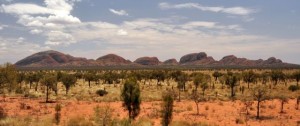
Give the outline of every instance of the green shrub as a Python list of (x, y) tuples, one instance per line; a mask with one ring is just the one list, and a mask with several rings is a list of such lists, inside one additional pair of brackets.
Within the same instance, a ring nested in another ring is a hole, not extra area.
[(105, 90), (99, 89), (101, 90), (97, 90), (96, 93), (97, 94), (100, 96), (103, 96), (109, 93)]
[(300, 89), (300, 87), (296, 85), (290, 85), (288, 88), (288, 90), (292, 91), (292, 92), (296, 91)]

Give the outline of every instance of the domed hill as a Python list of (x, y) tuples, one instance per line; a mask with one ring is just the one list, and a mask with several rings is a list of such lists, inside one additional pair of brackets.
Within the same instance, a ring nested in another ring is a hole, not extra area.
[(199, 53), (193, 53), (185, 55), (180, 58), (180, 64), (185, 65), (202, 65), (215, 64), (215, 60), (211, 57), (208, 57), (206, 53), (205, 52), (201, 52)]
[(60, 52), (52, 50), (48, 50), (50, 51), (39, 52), (25, 58), (15, 63), (16, 66), (29, 67), (40, 67), (59, 66), (65, 64), (82, 65), (88, 62), (88, 60), (84, 58), (78, 58), (71, 56), (67, 54), (64, 54)]
[(217, 61), (214, 60), (213, 57), (207, 56), (208, 55), (204, 52), (199, 52), (201, 53), (193, 53), (182, 56), (180, 60), (180, 65), (197, 65), (211, 67), (228, 67), (226, 66), (235, 67), (292, 67), (299, 68), (299, 65), (292, 64), (283, 62), (279, 59), (272, 57), (266, 60), (258, 59), (260, 60), (251, 60), (244, 58), (239, 58), (233, 55), (229, 55), (222, 58), (221, 60)]
[(133, 62), (141, 65), (159, 65), (160, 63), (160, 62), (157, 57), (141, 57), (137, 59)]
[(163, 62), (163, 65), (178, 65), (179, 64), (177, 60), (173, 58), (174, 59), (169, 59)]
[(133, 63), (129, 60), (125, 60), (123, 57), (113, 54), (108, 54), (106, 55), (105, 55), (101, 57), (99, 57), (96, 61), (101, 64), (104, 65), (125, 65)]
[(231, 66), (236, 66), (234, 65), (243, 66), (269, 66), (280, 65), (278, 66), (293, 65), (291, 64), (284, 63), (279, 59), (275, 59), (277, 58), (272, 57), (266, 60), (258, 59), (260, 60), (251, 60), (244, 58), (237, 58), (237, 57), (233, 55), (230, 55), (223, 57), (219, 62), (220, 65)]
[(271, 57), (266, 60), (262, 62), (264, 63), (262, 64), (279, 64), (283, 63), (282, 60), (278, 59), (275, 58), (275, 57)]
[(220, 66), (221, 65), (225, 65), (230, 66), (236, 65), (245, 66), (250, 66), (257, 65), (258, 62), (255, 60), (249, 60), (245, 58), (237, 58), (237, 57), (233, 55), (229, 55), (224, 57), (219, 61)]

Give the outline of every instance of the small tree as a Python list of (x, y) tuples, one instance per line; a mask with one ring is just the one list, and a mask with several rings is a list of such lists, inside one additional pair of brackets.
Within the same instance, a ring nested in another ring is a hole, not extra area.
[(208, 75), (200, 73), (196, 73), (193, 78), (194, 85), (196, 89), (197, 90), (199, 86), (200, 85), (203, 90), (203, 86), (205, 91), (208, 87), (207, 83), (209, 82), (211, 78), (210, 79), (210, 75)]
[(261, 85), (260, 85), (256, 86), (256, 87), (252, 89), (252, 95), (257, 102), (257, 114), (256, 118), (259, 119), (260, 117), (260, 103), (265, 100), (267, 99), (268, 95), (268, 91), (266, 87)]
[(299, 109), (300, 97), (299, 95), (296, 100), (296, 110), (298, 110)]
[(71, 87), (71, 86), (75, 85), (75, 84), (77, 80), (75, 76), (71, 74), (64, 74), (61, 80), (66, 89), (66, 94), (68, 94), (69, 90)]
[(234, 89), (236, 85), (237, 86), (238, 79), (237, 75), (233, 74), (228, 74), (226, 75), (225, 76), (225, 84), (229, 86), (231, 90), (231, 97), (234, 97), (235, 95)]
[(25, 80), (28, 84), (29, 82), (29, 88), (31, 89), (32, 88), (32, 84), (35, 82), (38, 82), (37, 74), (33, 73), (30, 73), (26, 74), (26, 76)]
[(55, 109), (55, 117), (54, 115), (56, 125), (59, 125), (61, 116), (61, 105), (60, 104), (56, 104)]
[(252, 83), (256, 81), (257, 75), (251, 70), (252, 71), (243, 72), (242, 74), (244, 82), (246, 82), (248, 86), (248, 90), (250, 87), (250, 83)]
[(297, 86), (299, 86), (300, 76), (300, 71), (296, 71), (298, 72), (294, 72), (292, 75), (292, 77), (296, 80), (297, 84)]
[(17, 83), (18, 83), (20, 87), (19, 86), (20, 90), (22, 87), (22, 83), (25, 79), (25, 77), (26, 77), (24, 73), (20, 72), (18, 72), (17, 75)]
[(216, 82), (220, 76), (221, 77), (223, 74), (217, 71), (216, 71), (212, 74), (215, 79)]
[(287, 103), (288, 103), (288, 99), (283, 93), (279, 95), (278, 99), (280, 100), (281, 104), (281, 106), (280, 113), (284, 113), (284, 104)]
[(183, 88), (181, 89), (186, 90), (186, 83), (189, 79), (188, 74), (184, 73), (181, 73), (178, 77), (176, 77), (175, 81), (179, 82), (183, 84)]
[(56, 82), (54, 90), (56, 95), (58, 95), (58, 83), (61, 82), (62, 76), (63, 78), (63, 73), (60, 71), (59, 70), (56, 74), (57, 79), (56, 77), (57, 81), (58, 82)]
[(180, 103), (181, 99), (181, 91), (184, 87), (184, 83), (180, 81), (177, 83), (178, 93), (178, 98), (179, 98), (178, 100)]
[(0, 108), (0, 120), (1, 120), (7, 117), (7, 114), (5, 110), (1, 105)]
[(49, 97), (49, 90), (54, 88), (56, 83), (57, 83), (56, 76), (52, 74), (46, 74), (42, 80), (41, 83), (45, 85), (46, 87), (46, 103), (50, 102), (48, 101)]
[(104, 105), (106, 106), (99, 108), (101, 107), (97, 106), (94, 109), (94, 116), (96, 124), (103, 126), (110, 126), (112, 122), (112, 110), (109, 105), (108, 103), (107, 105)]
[(172, 116), (174, 100), (173, 95), (171, 91), (167, 91), (167, 92), (163, 94), (162, 99), (163, 99), (162, 106), (162, 122), (161, 122), (163, 126), (168, 126), (170, 123), (172, 119)]
[(33, 75), (35, 76), (34, 80), (35, 78), (34, 82), (36, 82), (35, 89), (36, 92), (38, 89), (39, 83), (42, 78), (43, 78), (44, 72), (43, 74), (40, 70), (40, 72), (38, 72)]
[(267, 84), (267, 82), (268, 82), (270, 77), (269, 76), (269, 72), (264, 72), (259, 75), (261, 76), (259, 76), (262, 82), (262, 84)]
[(251, 98), (251, 100), (248, 98), (242, 99), (243, 102), (245, 107), (246, 115), (249, 115), (249, 108), (252, 106), (253, 102)]
[(157, 80), (157, 88), (160, 84), (161, 86), (160, 82), (165, 80), (166, 76), (164, 71), (160, 71), (154, 70), (156, 71), (153, 71), (151, 76), (153, 76), (150, 78), (153, 78)]
[(130, 121), (136, 117), (139, 114), (140, 110), (141, 99), (140, 96), (140, 88), (135, 79), (131, 79), (126, 81), (123, 88), (121, 92), (121, 97), (123, 101), (123, 105), (128, 111)]
[(191, 99), (195, 102), (197, 109), (197, 115), (199, 115), (199, 103), (203, 101), (205, 101), (205, 99), (203, 95), (201, 96), (199, 92), (197, 90), (193, 90), (190, 96), (191, 96)]
[(89, 81), (88, 82), (89, 87), (91, 87), (91, 81), (95, 81), (96, 77), (94, 73), (90, 72), (86, 73), (84, 76), (85, 80)]
[(10, 92), (14, 90), (16, 86), (17, 80), (17, 72), (14, 66), (14, 65), (8, 63), (7, 62), (1, 70), (0, 80), (1, 82), (0, 81), (1, 86), (0, 84), (1, 87), (6, 87), (4, 86), (8, 87), (8, 91)]
[(282, 71), (278, 70), (274, 70), (276, 71), (272, 71), (270, 74), (271, 78), (273, 82), (274, 86), (276, 86), (280, 80), (283, 80), (285, 75)]
[(204, 97), (205, 93), (205, 90), (208, 89), (208, 85), (207, 82), (204, 82), (203, 84), (202, 82), (200, 86), (202, 90), (202, 94)]

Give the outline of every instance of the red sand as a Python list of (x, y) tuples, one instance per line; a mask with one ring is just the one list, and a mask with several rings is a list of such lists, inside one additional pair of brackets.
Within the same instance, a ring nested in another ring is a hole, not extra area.
[[(244, 106), (243, 102), (237, 101), (218, 101), (204, 102), (199, 104), (200, 111), (200, 115), (196, 115), (197, 112), (195, 103), (192, 101), (182, 101), (180, 102), (175, 102), (174, 104), (175, 106), (173, 114), (173, 121), (202, 122), (213, 125), (222, 125), (220, 126), (229, 125), (238, 125), (236, 122), (237, 119), (242, 119), (244, 123), (239, 125), (246, 125), (245, 116), (245, 112), (242, 110)], [(255, 126), (259, 125), (266, 126), (297, 126), (297, 122), (300, 123), (300, 110), (295, 109), (296, 99), (290, 99), (288, 103), (285, 104), (284, 109), (285, 113), (280, 113), (280, 108), (281, 106), (279, 100), (266, 101), (262, 103), (261, 114), (263, 119), (259, 120), (255, 120), (256, 112), (256, 101), (252, 106), (247, 124)], [(27, 99), (20, 97), (8, 97), (6, 98), (0, 97), (0, 106), (4, 108), (10, 117), (22, 117), (26, 116), (39, 117), (54, 117), (55, 110), (54, 109), (56, 103), (44, 103), (44, 99)], [(92, 117), (94, 112), (94, 109), (98, 104), (100, 107), (108, 104), (113, 110), (113, 117), (118, 118), (127, 118), (127, 112), (122, 106), (122, 102), (102, 102), (98, 103), (96, 102), (80, 101), (62, 100), (56, 102), (62, 104), (62, 122), (65, 123), (69, 119), (76, 116), (83, 116), (87, 118)], [(159, 117), (160, 101), (154, 101), (152, 102), (142, 102), (140, 114), (139, 114), (138, 118), (145, 117), (151, 119), (155, 125), (160, 125), (161, 118)], [(21, 103), (25, 103), (25, 109), (21, 107)]]

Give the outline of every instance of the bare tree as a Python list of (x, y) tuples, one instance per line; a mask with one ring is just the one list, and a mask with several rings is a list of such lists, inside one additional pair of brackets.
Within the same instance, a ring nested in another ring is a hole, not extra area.
[(280, 99), (281, 105), (280, 113), (284, 113), (284, 104), (289, 102), (288, 101), (287, 95), (286, 97), (283, 93), (279, 93), (281, 94), (278, 96), (279, 101)]
[(195, 102), (197, 109), (197, 115), (199, 115), (199, 103), (203, 101), (205, 101), (205, 99), (203, 95), (199, 95), (201, 94), (196, 90), (193, 90), (190, 96), (191, 96), (191, 99)]
[(265, 86), (259, 85), (255, 87), (252, 89), (252, 95), (257, 102), (257, 114), (256, 118), (259, 119), (260, 117), (260, 106), (261, 102), (267, 99), (268, 97), (268, 90)]

